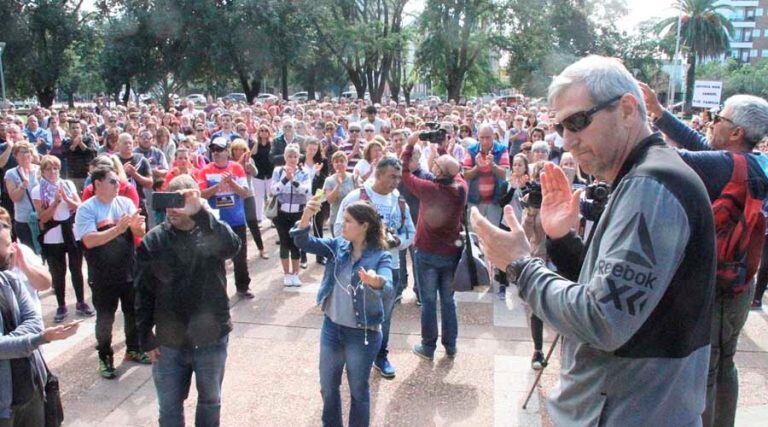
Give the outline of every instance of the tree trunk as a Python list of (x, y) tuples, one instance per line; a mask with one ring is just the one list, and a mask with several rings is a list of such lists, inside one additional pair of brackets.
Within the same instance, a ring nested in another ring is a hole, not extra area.
[(128, 102), (130, 98), (131, 85), (130, 80), (127, 80), (125, 84), (125, 92), (124, 92), (122, 100), (121, 100), (123, 105), (127, 105)]
[(410, 107), (410, 101), (413, 84), (404, 84), (402, 88), (403, 89), (403, 93), (407, 107)]
[(69, 109), (74, 109), (75, 105), (74, 104), (74, 92), (71, 92), (67, 94), (68, 100), (68, 105)]
[(52, 106), (55, 96), (55, 89), (52, 87), (45, 87), (36, 91), (36, 93), (40, 106), (44, 108), (49, 108)]
[(316, 74), (311, 70), (307, 76), (306, 81), (307, 85), (306, 89), (308, 94), (307, 96), (308, 100), (316, 100)]
[(447, 101), (453, 100), (458, 102), (460, 96), (462, 79), (456, 74), (452, 74), (448, 76), (446, 87), (447, 91)]
[(280, 68), (281, 78), (281, 90), (283, 99), (287, 101), (289, 96), (288, 89), (288, 68), (287, 64), (282, 64)]
[(686, 80), (686, 89), (684, 109), (684, 115), (690, 115), (692, 110), (692, 101), (695, 81), (696, 61), (696, 56), (694, 52), (690, 52), (688, 56), (689, 67), (687, 71)]

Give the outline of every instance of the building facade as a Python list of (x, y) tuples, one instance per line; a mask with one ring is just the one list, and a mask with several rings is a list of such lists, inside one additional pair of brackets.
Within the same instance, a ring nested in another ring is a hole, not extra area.
[(731, 6), (732, 11), (723, 10), (719, 11), (729, 18), (734, 28), (731, 38), (729, 57), (745, 63), (754, 63), (763, 59), (768, 59), (768, 0), (723, 0), (719, 4)]

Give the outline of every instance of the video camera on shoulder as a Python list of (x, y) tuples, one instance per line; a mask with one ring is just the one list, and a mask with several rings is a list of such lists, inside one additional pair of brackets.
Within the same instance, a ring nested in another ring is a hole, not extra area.
[(590, 221), (597, 222), (602, 214), (607, 204), (610, 193), (610, 188), (607, 183), (600, 182), (594, 183), (586, 187), (584, 192), (585, 200), (582, 201), (580, 205), (580, 210), (584, 218)]
[(427, 131), (423, 131), (418, 134), (419, 140), (424, 141), (431, 143), (443, 144), (446, 140), (447, 132), (445, 129), (441, 129), (439, 123), (435, 122), (429, 122), (425, 124), (432, 130)]
[(521, 193), (521, 202), (524, 207), (529, 208), (540, 209), (541, 207), (543, 197), (540, 183), (534, 181), (530, 181), (520, 189)]

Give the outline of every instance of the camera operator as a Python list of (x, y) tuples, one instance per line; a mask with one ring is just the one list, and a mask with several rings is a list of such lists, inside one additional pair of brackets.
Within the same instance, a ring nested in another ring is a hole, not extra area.
[(487, 123), (480, 126), (478, 133), (478, 143), (469, 146), (463, 163), (464, 175), (468, 185), (468, 202), (479, 209), (480, 213), (487, 218), (493, 224), (499, 224), (502, 212), (499, 202), (506, 191), (506, 172), (509, 168), (509, 158), (507, 149), (504, 144), (494, 140), (494, 128)]
[(375, 207), (387, 232), (388, 248), (392, 257), (392, 265), (393, 291), (383, 295), (385, 314), (382, 326), (382, 337), (381, 348), (374, 364), (379, 373), (385, 378), (395, 378), (395, 369), (388, 360), (388, 345), (390, 324), (396, 296), (400, 285), (399, 274), (399, 251), (410, 247), (416, 235), (415, 227), (408, 206), (400, 196), (397, 188), (402, 178), (403, 167), (400, 161), (393, 157), (385, 157), (376, 163), (375, 170), (375, 179), (373, 183), (367, 182), (358, 189), (352, 191), (342, 200), (334, 225), (334, 235), (338, 236), (342, 232), (344, 217), (344, 212), (347, 206), (359, 200), (368, 201)]
[[(414, 266), (415, 273), (418, 277), (419, 293), (421, 304), (421, 343), (414, 346), (413, 352), (419, 356), (428, 360), (433, 360), (438, 338), (437, 313), (436, 305), (438, 293), (440, 297), (442, 324), (442, 342), (448, 357), (455, 357), (457, 350), (458, 323), (452, 286), (453, 276), (461, 254), (461, 247), (455, 243), (461, 240), (461, 220), (466, 202), (467, 186), (460, 174), (460, 167), (458, 161), (449, 155), (441, 155), (432, 162), (429, 170), (435, 177), (434, 181), (415, 177), (408, 168), (403, 172), (403, 181), (407, 189), (419, 200), (420, 204), (415, 243), (416, 251)], [(416, 132), (408, 138), (402, 157), (403, 164), (409, 165), (419, 136)]]
[(515, 281), (522, 297), (531, 307), (533, 312), (564, 337), (560, 384), (550, 395), (549, 413), (556, 425), (700, 425), (705, 405), (707, 368), (710, 350), (711, 305), (714, 297), (715, 249), (714, 221), (705, 186), (692, 169), (649, 128), (642, 94), (635, 79), (617, 59), (589, 56), (567, 67), (550, 85), (549, 96), (565, 145), (585, 171), (610, 183), (614, 191), (587, 247), (570, 231), (577, 218), (581, 191), (572, 194), (571, 185), (561, 169), (548, 163), (542, 176), (543, 201), (541, 211), (542, 225), (549, 239), (548, 249), (554, 263), (566, 278), (581, 270), (575, 283), (548, 270), (542, 261), (530, 257), (530, 246), (510, 207), (505, 208), (505, 216), (512, 231), (505, 232), (493, 226), (474, 208), (471, 217), (487, 257), (493, 264), (506, 267), (510, 282)]

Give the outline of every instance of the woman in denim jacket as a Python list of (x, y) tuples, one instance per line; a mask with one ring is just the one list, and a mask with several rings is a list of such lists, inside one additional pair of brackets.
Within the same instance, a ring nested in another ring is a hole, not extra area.
[(386, 247), (384, 229), (375, 208), (367, 202), (356, 202), (349, 205), (344, 212), (342, 234), (334, 238), (317, 238), (308, 233), (312, 216), (320, 210), (321, 198), (316, 196), (309, 201), (296, 228), (290, 231), (296, 246), (310, 253), (324, 257), (328, 260), (317, 298), (325, 314), (321, 335), (319, 372), (323, 402), (322, 425), (327, 426), (343, 426), (340, 387), (343, 370), (346, 365), (351, 398), (349, 426), (368, 426), (370, 417), (369, 376), (372, 364), (381, 344), (381, 325), (384, 313), (383, 300), (384, 293), (393, 293), (391, 264), (392, 258)]

